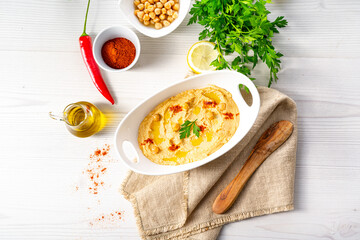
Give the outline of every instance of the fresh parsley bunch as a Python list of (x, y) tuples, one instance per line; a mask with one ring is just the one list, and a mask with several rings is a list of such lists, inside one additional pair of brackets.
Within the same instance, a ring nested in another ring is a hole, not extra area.
[[(219, 57), (210, 64), (214, 66), (218, 69), (233, 69), (247, 76), (251, 76), (251, 71), (257, 64), (259, 60), (265, 62), (270, 71), (270, 78), (268, 84), (269, 88), (273, 82), (278, 79), (277, 74), (280, 69), (280, 57), (283, 56), (280, 52), (276, 52), (271, 39), (275, 33), (279, 33), (278, 28), (286, 27), (287, 23), (283, 16), (277, 18), (272, 22), (268, 20), (269, 11), (265, 7), (266, 3), (271, 3), (272, 0), (196, 0), (190, 12), (192, 16), (189, 21), (188, 25), (197, 22), (205, 28), (199, 35), (199, 41), (209, 37), (209, 41), (214, 42), (219, 53)], [(238, 55), (230, 63), (225, 60), (224, 55), (229, 55), (235, 53)]]

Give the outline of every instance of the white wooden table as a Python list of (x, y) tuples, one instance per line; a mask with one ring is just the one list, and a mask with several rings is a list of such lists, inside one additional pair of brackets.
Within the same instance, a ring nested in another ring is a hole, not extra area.
[[(126, 113), (142, 100), (161, 88), (184, 77), (187, 73), (186, 52), (196, 40), (201, 26), (185, 26), (189, 16), (177, 30), (170, 35), (159, 39), (151, 39), (138, 33), (143, 48), (139, 61), (131, 71), (119, 74), (103, 73), (117, 104), (111, 107), (92, 84), (79, 51), (78, 38), (82, 31), (86, 1), (66, 0), (39, 1), (33, 0), (0, 0), (0, 90), (0, 239), (139, 239), (131, 206), (117, 191), (119, 186), (127, 171), (119, 162), (112, 163), (107, 174), (107, 186), (102, 195), (97, 197), (87, 194), (86, 189), (75, 191), (75, 187), (85, 182), (82, 172), (89, 160), (89, 156), (96, 148), (113, 142), (114, 130)], [(295, 211), (255, 218), (227, 225), (223, 229), (219, 238), (228, 240), (245, 239), (360, 239), (360, 13), (360, 0), (311, 0), (295, 1), (275, 0), (273, 5), (269, 6), (274, 16), (284, 15), (290, 23), (274, 41), (277, 48), (285, 55), (279, 82), (272, 86), (287, 94), (296, 101), (298, 108), (299, 135), (295, 193)], [(49, 111), (61, 111), (66, 104), (81, 100), (85, 100), (95, 103), (107, 114), (111, 121), (100, 134), (84, 139), (75, 138), (66, 131), (62, 123), (51, 120), (48, 116)], [(121, 16), (115, 0), (93, 0), (89, 14), (88, 31), (93, 37), (103, 28), (113, 25), (130, 26)], [(101, 213), (108, 213), (115, 210), (124, 211), (122, 221), (118, 221), (109, 226), (91, 226), (89, 222)], [(261, 67), (254, 72), (258, 85), (265, 85), (267, 81), (266, 67)], [(112, 151), (110, 155), (116, 161), (116, 155)]]

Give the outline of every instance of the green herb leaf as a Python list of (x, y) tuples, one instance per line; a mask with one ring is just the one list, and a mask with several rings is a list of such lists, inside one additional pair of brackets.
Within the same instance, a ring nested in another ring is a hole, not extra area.
[(192, 129), (194, 134), (198, 137), (199, 137), (200, 133), (200, 128), (195, 124), (197, 120), (197, 119), (193, 121), (186, 120), (181, 126), (180, 131), (179, 129), (180, 135), (180, 139), (183, 139), (190, 136), (191, 132), (191, 128)]
[(241, 91), (243, 89), (247, 92), (245, 93), (250, 93), (250, 91), (248, 87), (242, 84), (239, 84), (239, 90)]
[[(287, 23), (283, 16), (279, 16), (272, 22), (268, 20), (268, 16), (271, 12), (266, 9), (266, 4), (271, 2), (271, 0), (196, 0), (190, 11), (191, 17), (187, 25), (198, 23), (204, 27), (203, 31), (199, 34), (199, 41), (208, 38), (208, 40), (215, 43), (215, 47), (218, 51), (219, 57), (210, 64), (218, 69), (232, 69), (251, 77), (251, 70), (255, 68), (260, 59), (268, 66), (270, 73), (268, 86), (270, 87), (273, 81), (279, 79), (277, 75), (280, 70), (280, 59), (283, 55), (275, 50), (273, 45), (272, 38), (275, 34), (279, 33), (278, 28), (286, 27)], [(230, 63), (225, 59), (225, 55), (235, 54), (235, 58)]]
[(193, 132), (198, 138), (200, 134), (200, 127), (198, 127), (195, 123), (194, 121), (193, 130)]

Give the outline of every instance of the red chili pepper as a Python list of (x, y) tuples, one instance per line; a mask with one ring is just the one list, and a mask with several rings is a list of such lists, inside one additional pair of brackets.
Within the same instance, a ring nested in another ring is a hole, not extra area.
[(100, 70), (95, 61), (92, 50), (91, 37), (87, 34), (86, 33), (86, 26), (88, 13), (90, 2), (90, 0), (88, 0), (88, 2), (85, 19), (84, 28), (83, 32), (79, 39), (80, 47), (82, 56), (84, 61), (92, 80), (96, 87), (103, 96), (113, 104), (114, 104), (114, 101), (102, 77)]

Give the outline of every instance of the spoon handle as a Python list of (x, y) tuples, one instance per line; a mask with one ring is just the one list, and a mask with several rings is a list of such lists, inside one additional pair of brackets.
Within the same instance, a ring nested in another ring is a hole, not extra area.
[(288, 139), (291, 134), (293, 130), (293, 125), (291, 122), (283, 120), (275, 123), (270, 126), (262, 135), (251, 152), (250, 155), (241, 169), (237, 175), (223, 191), (218, 195), (213, 204), (212, 209), (214, 213), (221, 214), (226, 212), (230, 208), (245, 185), (248, 180), (258, 167), (263, 163), (265, 159)]

